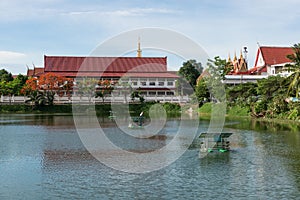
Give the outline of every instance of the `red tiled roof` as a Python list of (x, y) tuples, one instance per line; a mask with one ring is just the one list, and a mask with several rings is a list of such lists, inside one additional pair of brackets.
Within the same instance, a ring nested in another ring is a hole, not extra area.
[(28, 69), (27, 72), (27, 76), (29, 77), (33, 76), (34, 72), (34, 70), (32, 69)]
[(251, 74), (251, 71), (249, 70), (245, 72), (235, 72), (229, 74), (231, 75), (247, 75)]
[(240, 74), (248, 74), (249, 75), (254, 74), (258, 74), (259, 73), (260, 74), (262, 72), (267, 72), (267, 67), (265, 66), (261, 66), (263, 67), (254, 67), (250, 69), (246, 72), (242, 73), (237, 73)]
[(291, 62), (286, 56), (294, 53), (292, 48), (290, 47), (271, 47), (263, 46), (259, 48), (261, 49), (260, 50), (264, 59), (266, 65), (282, 64), (283, 63)]
[(44, 68), (36, 68), (32, 69), (28, 69), (27, 72), (27, 76), (29, 77), (42, 75), (44, 72)]
[(267, 72), (267, 67), (262, 67), (257, 70), (260, 72)]
[(86, 72), (100, 72), (121, 73), (125, 73), (129, 71), (140, 72), (167, 72), (167, 57), (77, 57), (55, 56), (44, 56), (45, 72), (65, 72), (63, 73), (72, 72), (79, 72), (77, 71)]
[(44, 68), (34, 68), (34, 75), (40, 75), (44, 73)]
[(175, 74), (167, 72), (157, 73), (121, 73), (103, 72), (105, 73), (97, 72), (59, 72), (58, 74), (62, 76), (69, 77), (77, 77), (75, 76), (84, 77), (114, 77), (118, 78), (123, 77), (132, 77), (149, 78), (179, 78), (179, 76)]

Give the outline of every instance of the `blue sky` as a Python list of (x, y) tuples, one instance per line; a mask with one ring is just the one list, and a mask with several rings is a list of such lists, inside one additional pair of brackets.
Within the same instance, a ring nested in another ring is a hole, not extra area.
[[(142, 0), (114, 0), (106, 1), (92, 0), (88, 1), (70, 0), (0, 0), (0, 68), (4, 68), (15, 74), (26, 72), (26, 64), (30, 67), (34, 64), (38, 66), (43, 66), (43, 55), (89, 55), (93, 49), (106, 40), (125, 31), (147, 27), (157, 27), (176, 31), (188, 37), (203, 47), (210, 57), (218, 55), (226, 59), (229, 53), (233, 56), (235, 51), (239, 55), (241, 49), (246, 45), (249, 52), (248, 56), (250, 67), (253, 67), (258, 41), (260, 45), (289, 46), (300, 42), (300, 28), (299, 24), (300, 18), (300, 0), (224, 0), (220, 1), (214, 0), (162, 0), (158, 1)], [(168, 61), (170, 69), (178, 69), (182, 63), (181, 59), (173, 60), (169, 57)], [(151, 52), (148, 56), (152, 56), (156, 53)], [(142, 55), (147, 56), (146, 50)]]

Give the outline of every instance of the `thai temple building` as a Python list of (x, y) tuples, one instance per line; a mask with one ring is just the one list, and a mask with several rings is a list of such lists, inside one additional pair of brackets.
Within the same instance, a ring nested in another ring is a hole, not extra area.
[(149, 96), (156, 97), (168, 96), (168, 97), (176, 95), (176, 81), (179, 77), (175, 71), (168, 71), (167, 66), (167, 57), (143, 57), (141, 48), (140, 47), (140, 42), (138, 42), (137, 57), (88, 57), (66, 56), (44, 56), (44, 67), (40, 68), (28, 69), (27, 75), (33, 77), (38, 77), (42, 74), (51, 72), (61, 76), (74, 79), (75, 86), (77, 80), (85, 78), (93, 78), (99, 80), (108, 80), (114, 83), (125, 84), (129, 84), (133, 90), (137, 90), (145, 97)]
[(281, 47), (263, 46), (259, 46), (258, 50), (257, 51), (255, 62), (253, 69), (251, 69), (251, 73), (257, 74), (276, 75), (281, 75), (285, 76), (289, 74), (289, 72), (283, 67), (287, 64), (291, 64), (291, 61), (286, 57), (294, 53), (292, 48), (290, 47)]
[(284, 65), (289, 64), (291, 63), (287, 56), (293, 54), (293, 49), (290, 47), (281, 47), (263, 46), (259, 46), (257, 52), (255, 60), (255, 63), (253, 68), (249, 69), (248, 68), (246, 59), (243, 56), (241, 51), (240, 57), (238, 60), (235, 53), (235, 55), (232, 61), (229, 55), (228, 61), (229, 65), (232, 69), (228, 75), (237, 75), (241, 74), (250, 75), (276, 75), (280, 74), (281, 75), (285, 74), (284, 67)]
[(278, 75), (283, 76), (287, 76), (292, 73), (284, 66), (287, 64), (292, 64), (290, 60), (286, 56), (294, 53), (292, 47), (285, 47), (263, 46), (259, 46), (256, 55), (254, 67), (248, 69), (247, 62), (243, 56), (242, 51), (239, 59), (235, 55), (232, 61), (229, 55), (228, 61), (229, 65), (228, 66), (232, 69), (225, 77), (224, 83), (229, 84), (237, 84), (249, 82), (256, 82), (261, 79), (266, 78), (269, 76), (274, 76)]

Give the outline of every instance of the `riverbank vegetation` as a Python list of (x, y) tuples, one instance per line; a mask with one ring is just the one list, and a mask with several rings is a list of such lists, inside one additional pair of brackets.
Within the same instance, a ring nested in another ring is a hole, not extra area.
[[(300, 104), (297, 98), (290, 97), (291, 94), (287, 92), (290, 85), (289, 77), (286, 78), (278, 76), (272, 76), (268, 78), (260, 80), (256, 83), (249, 83), (241, 84), (233, 86), (225, 86), (226, 95), (227, 111), (228, 116), (250, 116), (256, 118), (284, 119), (300, 121)], [(200, 100), (206, 99), (199, 104), (202, 104), (199, 110), (200, 113), (210, 113), (211, 105), (213, 103), (210, 99), (210, 96), (202, 96), (197, 98)]]
[(292, 73), (288, 77), (276, 76), (270, 76), (267, 78), (257, 81), (257, 83), (246, 83), (235, 85), (222, 85), (220, 84), (225, 78), (226, 71), (232, 66), (224, 60), (215, 56), (215, 60), (211, 60), (208, 64), (207, 74), (205, 74), (198, 79), (198, 83), (195, 89), (194, 99), (198, 101), (200, 106), (199, 113), (210, 113), (210, 108), (212, 103), (225, 102), (227, 103), (227, 114), (230, 116), (250, 116), (256, 118), (281, 119), (300, 121), (300, 103), (299, 99), (300, 89), (300, 44), (296, 44), (293, 46), (294, 54), (286, 56), (291, 60), (291, 64), (288, 64), (284, 67)]
[[(32, 105), (24, 104), (0, 105), (0, 113), (21, 113), (19, 114), (28, 113), (41, 113), (50, 114), (54, 113), (79, 114), (85, 114), (90, 112), (95, 111), (97, 116), (107, 116), (111, 115), (111, 111), (120, 110), (120, 112), (116, 114), (125, 113), (125, 109), (127, 109), (131, 116), (139, 116), (143, 112), (144, 117), (149, 117), (149, 112), (152, 106), (159, 102), (144, 102), (146, 103), (124, 104), (114, 104), (113, 110), (111, 104), (107, 104), (85, 105), (77, 104), (73, 105), (69, 104), (61, 105), (46, 105), (37, 107), (34, 109), (32, 109)], [(168, 117), (176, 117), (180, 116), (182, 112), (182, 108), (179, 104), (175, 103), (170, 103), (166, 102), (161, 104), (166, 113)]]

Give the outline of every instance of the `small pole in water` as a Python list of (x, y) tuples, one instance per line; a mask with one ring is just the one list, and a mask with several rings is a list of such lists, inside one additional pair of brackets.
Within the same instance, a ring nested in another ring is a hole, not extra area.
[(143, 110), (140, 114), (139, 121), (139, 126), (142, 126), (142, 122), (143, 114)]

